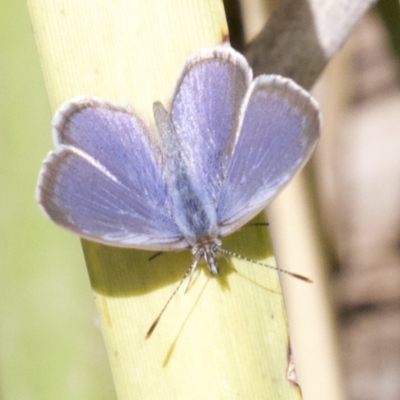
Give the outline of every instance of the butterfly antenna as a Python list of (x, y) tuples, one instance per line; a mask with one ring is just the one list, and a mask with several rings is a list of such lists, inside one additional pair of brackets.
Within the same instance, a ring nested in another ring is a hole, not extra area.
[(278, 271), (279, 272), (284, 273), (298, 279), (302, 280), (306, 282), (310, 283), (314, 282), (312, 280), (302, 275), (285, 270), (277, 267), (262, 263), (259, 262), (251, 259), (247, 257), (229, 250), (224, 249), (222, 248), (218, 248), (218, 251), (224, 254), (233, 256), (239, 259), (249, 262)]
[(172, 299), (176, 294), (182, 285), (185, 279), (189, 276), (189, 280), (187, 288), (184, 293), (186, 293), (189, 287), (194, 271), (196, 268), (199, 261), (199, 257), (195, 257), (195, 258), (189, 268), (185, 273), (181, 280), (169, 298), (157, 317), (147, 332), (145, 338), (148, 339), (151, 335), (155, 329), (159, 321), (170, 303)]
[(188, 275), (189, 273), (189, 277), (187, 286), (185, 290), (185, 294), (188, 291), (192, 281), (193, 277), (195, 271), (199, 261), (200, 261), (201, 256), (196, 254), (194, 259), (187, 273)]

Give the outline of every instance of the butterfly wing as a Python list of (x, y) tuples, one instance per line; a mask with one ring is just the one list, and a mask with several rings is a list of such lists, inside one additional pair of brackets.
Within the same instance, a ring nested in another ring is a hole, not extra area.
[(83, 237), (111, 245), (159, 250), (173, 250), (188, 246), (171, 217), (171, 205), (162, 171), (159, 148), (143, 122), (133, 113), (121, 106), (114, 105), (95, 98), (83, 98), (65, 104), (58, 112), (53, 121), (53, 138), (56, 148), (47, 157), (43, 165), (37, 189), (38, 202), (50, 218), (59, 225)]
[(252, 78), (251, 70), (243, 57), (228, 46), (221, 46), (202, 50), (187, 60), (180, 77), (173, 98), (171, 110), (171, 117), (180, 143), (181, 155), (186, 165), (193, 184), (201, 189), (204, 202), (211, 201), (215, 207), (221, 185), (224, 168), (222, 158), (233, 132), (237, 130), (239, 110)]
[(319, 135), (320, 120), (318, 106), (308, 93), (292, 81), (283, 77), (271, 75), (260, 76), (254, 80), (247, 94), (241, 112), (239, 134), (225, 179), (223, 183), (217, 209), (217, 217), (221, 235), (225, 235), (234, 231), (244, 224), (261, 211), (307, 161), (316, 145)]

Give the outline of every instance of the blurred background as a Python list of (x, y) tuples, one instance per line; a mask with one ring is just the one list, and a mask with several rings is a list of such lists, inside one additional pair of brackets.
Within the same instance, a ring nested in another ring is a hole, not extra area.
[(9, 400), (46, 399), (116, 399), (107, 358), (96, 315), (94, 302), (79, 240), (74, 236), (54, 227), (44, 216), (35, 202), (35, 187), (40, 166), (45, 155), (52, 147), (50, 126), (51, 116), (27, 8), (25, 1), (2, 0), (0, 6), (0, 226), (0, 398)]
[[(353, 400), (399, 400), (400, 396), (400, 94), (399, 86), (400, 14), (398, 0), (383, 0), (360, 22), (348, 41), (327, 67), (315, 89), (324, 113), (324, 128), (320, 145), (314, 158), (310, 184), (314, 201), (310, 205), (316, 221), (317, 236), (326, 261), (324, 265), (329, 282), (329, 293), (336, 321), (339, 355), (347, 398)], [(25, 1), (2, 0), (0, 7), (0, 294), (0, 399), (116, 399), (79, 240), (55, 226), (43, 216), (33, 197), (38, 173), (43, 157), (51, 148), (50, 124), (51, 116)], [(240, 16), (246, 14), (246, 5), (226, 0), (226, 6), (233, 46), (243, 47), (243, 27)]]

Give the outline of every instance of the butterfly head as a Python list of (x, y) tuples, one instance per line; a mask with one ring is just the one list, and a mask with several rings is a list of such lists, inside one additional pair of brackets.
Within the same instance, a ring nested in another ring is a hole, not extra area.
[(203, 259), (206, 263), (211, 274), (216, 275), (219, 273), (218, 266), (216, 262), (216, 255), (220, 248), (221, 244), (221, 240), (217, 238), (212, 238), (206, 237), (208, 238), (203, 238), (197, 241), (195, 245), (192, 248), (192, 253), (197, 261), (197, 262)]

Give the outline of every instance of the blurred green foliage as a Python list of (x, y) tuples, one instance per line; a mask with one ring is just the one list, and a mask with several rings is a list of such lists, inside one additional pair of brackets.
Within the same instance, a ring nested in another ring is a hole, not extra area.
[(0, 275), (1, 312), (0, 327), (0, 398), (9, 400), (38, 399), (42, 400), (83, 399), (115, 399), (114, 389), (97, 319), (93, 300), (79, 239), (57, 228), (42, 214), (35, 201), (34, 194), (39, 168), (44, 157), (51, 148), (50, 111), (25, 1), (2, 0), (0, 4)]

